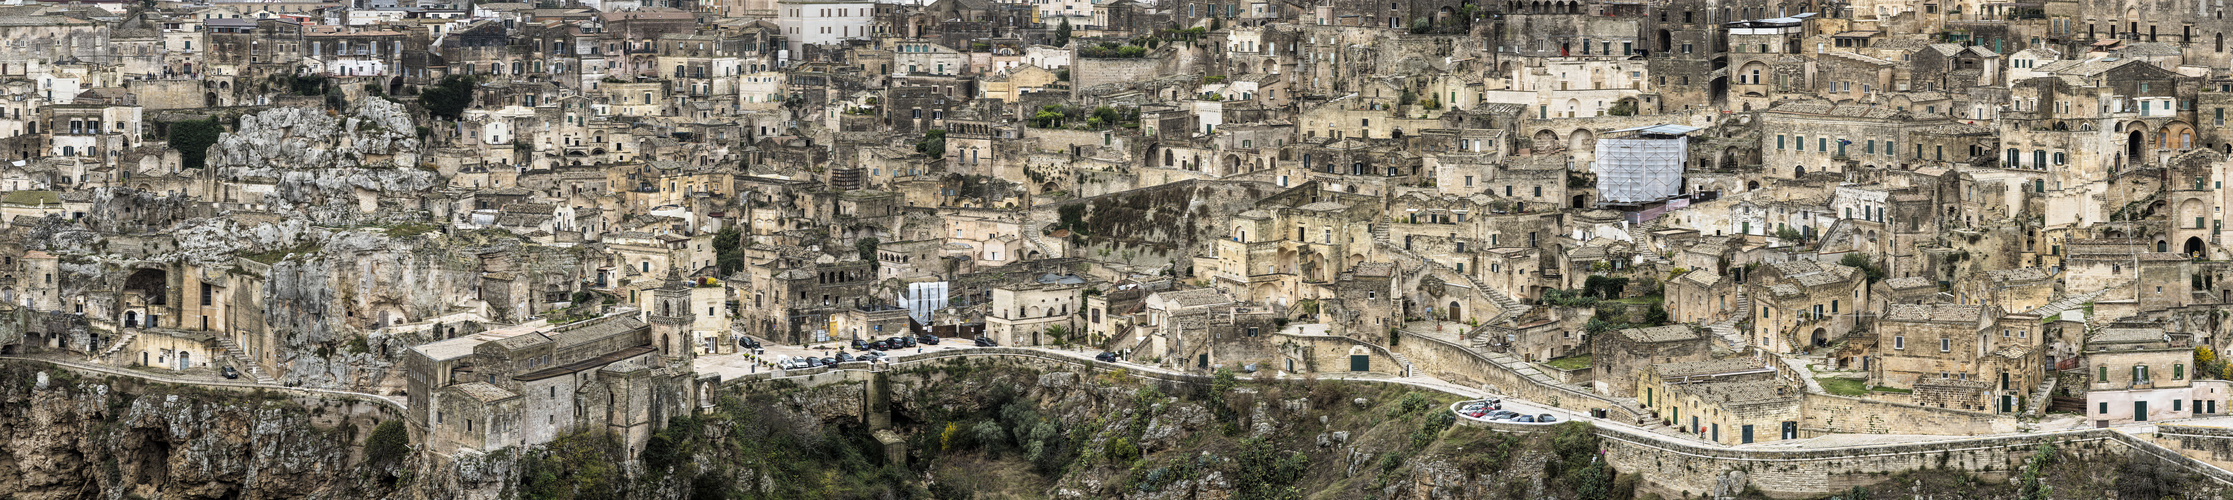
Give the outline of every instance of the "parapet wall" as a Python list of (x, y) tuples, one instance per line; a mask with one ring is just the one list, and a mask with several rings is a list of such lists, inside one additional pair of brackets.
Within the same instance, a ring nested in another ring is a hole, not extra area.
[(1979, 435), (2003, 434), (2016, 432), (2018, 422), (2012, 417), (1983, 412), (1928, 407), (1822, 394), (1806, 394), (1800, 428), (1803, 437), (1843, 433), (1880, 434)]
[(1608, 418), (1631, 423), (1639, 421), (1639, 416), (1633, 407), (1575, 387), (1562, 384), (1546, 375), (1532, 370), (1525, 374), (1491, 360), (1481, 352), (1440, 339), (1422, 335), (1404, 335), (1397, 345), (1397, 351), (1413, 362), (1414, 375), (1428, 375), (1462, 386), (1484, 388), (1493, 393), (1502, 394), (1578, 412), (1586, 412), (1592, 409), (1606, 409), (1609, 413)]
[(1646, 489), (1664, 497), (1735, 494), (1730, 485), (1738, 489), (1748, 484), (1775, 498), (1809, 498), (1881, 482), (1896, 473), (1932, 469), (1959, 471), (1980, 475), (1985, 481), (2004, 481), (2041, 445), (2050, 443), (2085, 460), (2144, 453), (2164, 460), (2163, 465), (2206, 478), (2206, 490), (2233, 487), (2233, 473), (2184, 456), (2156, 444), (2114, 430), (2099, 429), (1928, 442), (1806, 450), (1776, 450), (1706, 447), (1675, 440), (1657, 440), (1602, 426), (1599, 431), (1608, 461), (1621, 471), (1641, 474)]

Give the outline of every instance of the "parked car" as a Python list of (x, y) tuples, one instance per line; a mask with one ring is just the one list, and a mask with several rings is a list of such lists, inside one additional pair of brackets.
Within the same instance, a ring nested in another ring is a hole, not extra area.
[(890, 349), (890, 346), (884, 341), (881, 340), (869, 343), (868, 348), (879, 351)]
[(834, 358), (839, 362), (851, 362), (855, 360), (853, 356), (847, 353), (843, 352), (839, 352)]
[(753, 350), (755, 351), (762, 349), (762, 345), (756, 340), (750, 337), (740, 337), (738, 340), (738, 346), (743, 349)]
[(823, 364), (827, 366), (833, 366), (837, 364), (838, 360), (833, 357), (823, 357), (822, 360)]
[(918, 341), (923, 344), (930, 345), (938, 345), (941, 339), (933, 335), (926, 334), (918, 337)]
[(1554, 415), (1545, 413), (1537, 416), (1535, 421), (1539, 423), (1547, 423), (1556, 422), (1559, 420)]
[(851, 342), (851, 347), (855, 350), (869, 350), (869, 344), (859, 339), (853, 339)]
[(1527, 415), (1517, 415), (1519, 416), (1513, 417), (1512, 421), (1522, 423), (1534, 423), (1535, 421), (1534, 417)]
[(855, 358), (856, 361), (868, 361), (870, 362), (884, 359), (888, 357), (886, 354), (879, 352), (870, 351), (872, 352), (866, 352)]
[(1111, 352), (1103, 352), (1096, 355), (1095, 359), (1104, 362), (1109, 362), (1114, 363), (1118, 359), (1117, 355)]
[(225, 366), (221, 368), (221, 375), (227, 379), (235, 379), (239, 378), (239, 374), (237, 370), (231, 366)]
[(812, 357), (805, 358), (807, 368), (810, 368), (822, 366), (820, 358)]
[(900, 343), (900, 347), (905, 348), (911, 348), (917, 346), (916, 340), (911, 337), (902, 336), (893, 338)]
[(1470, 418), (1480, 418), (1488, 414), (1490, 410), (1481, 409), (1471, 410), (1463, 413)]
[(996, 347), (1000, 344), (987, 337), (977, 337), (975, 340), (975, 345), (982, 347)]

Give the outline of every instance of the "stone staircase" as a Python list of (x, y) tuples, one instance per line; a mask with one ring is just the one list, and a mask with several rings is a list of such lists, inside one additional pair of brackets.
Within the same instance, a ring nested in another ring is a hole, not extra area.
[(109, 361), (121, 352), (124, 348), (132, 343), (137, 338), (138, 332), (127, 330), (123, 336), (114, 342), (105, 350), (96, 357), (104, 361)]
[(275, 384), (277, 380), (267, 374), (257, 365), (249, 360), (248, 356), (230, 339), (220, 336), (216, 341), (224, 350), (226, 355), (236, 366), (245, 368), (246, 375), (261, 384)]
[(2050, 402), (2059, 378), (2050, 376), (2046, 377), (2040, 388), (2031, 398), (2023, 415), (2035, 417), (2041, 415), (2047, 408)]
[(1042, 258), (1056, 258), (1065, 255), (1054, 250), (1055, 247), (1050, 245), (1042, 239), (1041, 231), (1044, 225), (1036, 222), (1034, 215), (1036, 210), (1024, 210), (1023, 219), (1019, 227), (1019, 233), (1031, 244), (1033, 248), (1039, 251)]
[(1403, 369), (1399, 376), (1409, 377), (1413, 375), (1413, 363), (1405, 356), (1400, 353), (1391, 350), (1387, 352), (1393, 360)]
[(2055, 315), (2093, 301), (2112, 290), (2123, 288), (2134, 284), (2138, 280), (2125, 280), (2120, 282), (2089, 293), (2071, 295), (2067, 295), (2045, 305), (2026, 312), (2029, 314), (2044, 317)]
[(1482, 323), (1485, 325), (1499, 323), (1524, 314), (1533, 308), (1511, 298), (1500, 291), (1487, 286), (1470, 274), (1457, 271), (1425, 257), (1388, 240), (1388, 224), (1372, 224), (1369, 229), (1376, 244), (1422, 263), (1412, 271), (1417, 272), (1432, 266), (1464, 279), (1468, 285), (1497, 305), (1500, 310), (1499, 314)]
[(1749, 335), (1736, 329), (1736, 324), (1749, 316), (1750, 307), (1749, 296), (1745, 293), (1744, 287), (1738, 286), (1735, 313), (1720, 321), (1706, 326), (1706, 328), (1727, 343), (1732, 350), (1739, 351), (1743, 350), (1748, 344)]

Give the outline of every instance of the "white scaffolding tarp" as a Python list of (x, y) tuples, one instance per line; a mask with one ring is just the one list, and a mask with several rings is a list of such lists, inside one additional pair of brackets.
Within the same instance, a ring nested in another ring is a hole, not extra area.
[(1596, 142), (1596, 169), (1599, 174), (1598, 185), (1600, 195), (1606, 202), (1629, 203), (1657, 201), (1675, 196), (1680, 192), (1683, 168), (1687, 161), (1687, 136), (1676, 135), (1659, 138), (1605, 138)]

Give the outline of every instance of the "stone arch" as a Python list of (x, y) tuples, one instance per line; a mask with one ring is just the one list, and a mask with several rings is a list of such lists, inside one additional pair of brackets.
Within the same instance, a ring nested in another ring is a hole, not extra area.
[(1241, 170), (1241, 159), (1236, 155), (1229, 155), (1225, 158), (1223, 175), (1233, 175), (1238, 174)]
[(1568, 137), (1568, 146), (1570, 150), (1577, 151), (1591, 151), (1594, 147), (1594, 133), (1587, 128), (1574, 130)]
[(1544, 151), (1556, 146), (1559, 139), (1556, 133), (1545, 128), (1534, 133), (1532, 139), (1535, 149), (1539, 151)]

